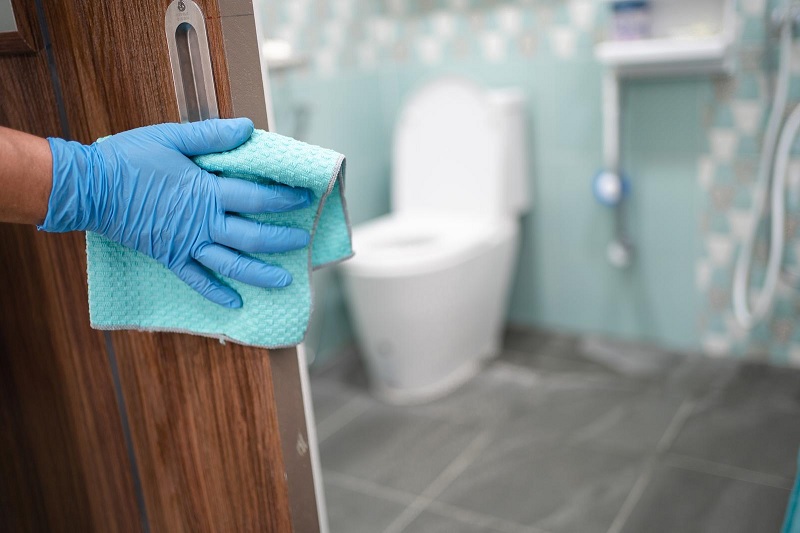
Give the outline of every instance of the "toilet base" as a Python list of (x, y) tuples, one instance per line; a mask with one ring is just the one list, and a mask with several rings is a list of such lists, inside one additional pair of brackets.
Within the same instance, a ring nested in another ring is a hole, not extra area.
[(483, 363), (488, 357), (477, 360), (469, 361), (444, 378), (435, 383), (414, 389), (406, 388), (400, 389), (389, 386), (374, 378), (372, 380), (371, 390), (373, 394), (384, 402), (395, 405), (410, 405), (424, 403), (438, 399), (449, 394), (474, 378), (480, 370)]

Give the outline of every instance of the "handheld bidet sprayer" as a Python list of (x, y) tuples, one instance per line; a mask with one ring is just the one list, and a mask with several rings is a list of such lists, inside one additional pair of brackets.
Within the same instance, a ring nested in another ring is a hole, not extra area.
[[(780, 276), (785, 244), (784, 227), (785, 223), (786, 179), (792, 146), (800, 128), (800, 105), (796, 106), (781, 128), (787, 104), (790, 79), (791, 55), (794, 29), (800, 20), (800, 2), (787, 3), (773, 11), (772, 23), (779, 29), (779, 64), (772, 107), (764, 135), (758, 169), (753, 212), (748, 231), (738, 255), (735, 267), (733, 289), (733, 309), (737, 322), (743, 327), (749, 329), (766, 317), (772, 308)], [(769, 246), (765, 281), (760, 291), (754, 291), (751, 303), (749, 296), (750, 288), (750, 274), (759, 223), (770, 207)]]

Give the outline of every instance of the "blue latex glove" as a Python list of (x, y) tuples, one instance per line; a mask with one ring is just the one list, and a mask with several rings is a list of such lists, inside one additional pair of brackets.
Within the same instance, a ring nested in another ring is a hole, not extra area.
[(260, 287), (284, 287), (292, 282), (291, 273), (240, 253), (277, 253), (306, 247), (310, 239), (306, 230), (267, 225), (240, 217), (236, 213), (280, 212), (307, 207), (312, 203), (310, 191), (283, 186), (263, 186), (243, 180), (218, 177), (196, 166), (189, 156), (231, 150), (246, 141), (254, 130), (250, 119), (214, 120), (187, 124), (165, 124), (140, 128), (117, 134), (88, 146), (55, 138), (48, 139), (53, 157), (53, 185), (46, 218), (40, 229), (55, 232), (91, 230), (158, 260), (199, 293), (215, 303), (231, 308), (242, 307), (242, 299), (236, 291), (226, 285), (204, 267), (235, 280)]

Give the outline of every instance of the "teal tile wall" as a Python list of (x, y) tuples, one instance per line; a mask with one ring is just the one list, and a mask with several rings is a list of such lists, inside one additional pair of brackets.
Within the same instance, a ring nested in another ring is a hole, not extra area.
[[(607, 263), (604, 250), (612, 234), (612, 212), (593, 201), (590, 180), (601, 164), (601, 68), (593, 58), (593, 45), (602, 35), (606, 17), (602, 4), (589, 0), (395, 0), (295, 0), (288, 2), (262, 0), (260, 12), (267, 37), (285, 39), (310, 60), (305, 68), (271, 74), (278, 131), (339, 150), (348, 156), (347, 199), (355, 224), (388, 212), (392, 128), (396, 115), (412, 90), (431, 78), (458, 73), (490, 87), (519, 86), (529, 98), (531, 189), (534, 196), (532, 211), (522, 219), (523, 241), (510, 309), (510, 321), (576, 332), (598, 333), (627, 339), (644, 340), (679, 349), (713, 349), (719, 325), (726, 323), (719, 297), (705, 278), (709, 238), (732, 238), (729, 228), (717, 229), (720, 217), (710, 212), (710, 187), (703, 185), (713, 150), (744, 111), (730, 104), (731, 97), (763, 99), (765, 67), (759, 62), (727, 81), (699, 78), (627, 81), (623, 90), (623, 165), (633, 182), (628, 221), (637, 251), (632, 268), (618, 271)], [(317, 285), (317, 300), (321, 305), (308, 346), (322, 359), (351, 336), (339, 285), (331, 275)], [(764, 6), (756, 0), (744, 0), (744, 26), (748, 39), (764, 41)], [(758, 151), (758, 137), (738, 141), (739, 173), (748, 173), (747, 161)], [(713, 165), (712, 184), (721, 187), (734, 174), (723, 165)], [(730, 341), (718, 353), (744, 353), (750, 349)], [(720, 288), (727, 283), (725, 272), (713, 272)], [(781, 351), (770, 347), (776, 360), (788, 360)]]
[[(736, 255), (753, 208), (761, 139), (771, 104), (777, 57), (777, 44), (766, 24), (773, 9), (784, 2), (759, 0), (741, 0), (739, 4), (741, 20), (740, 49), (736, 76), (716, 81), (712, 91), (705, 96), (706, 119), (704, 131), (708, 139), (708, 147), (698, 162), (698, 186), (701, 192), (699, 231), (703, 238), (698, 252), (696, 281), (699, 296), (698, 323), (702, 346), (706, 352), (716, 355), (748, 356), (783, 364), (800, 365), (800, 283), (787, 277), (779, 286), (774, 309), (768, 319), (748, 332), (735, 322), (731, 306), (732, 294), (731, 289)], [(790, 185), (786, 227), (787, 248), (783, 267), (797, 271), (800, 245), (800, 189)], [(762, 238), (756, 249), (752, 282), (758, 286), (763, 282), (767, 240), (762, 222)], [(800, 64), (795, 60), (792, 67), (792, 81), (788, 111), (800, 102)], [(800, 152), (796, 144), (788, 179), (790, 183), (800, 183)], [(796, 44), (792, 49), (795, 59), (800, 50)]]

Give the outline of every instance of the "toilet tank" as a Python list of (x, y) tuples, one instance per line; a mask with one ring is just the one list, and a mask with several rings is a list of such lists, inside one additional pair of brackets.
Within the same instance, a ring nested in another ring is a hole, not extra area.
[(524, 97), (521, 91), (514, 89), (487, 91), (473, 83), (459, 78), (443, 78), (428, 84), (419, 90), (408, 100), (396, 123), (393, 151), (392, 184), (392, 209), (397, 212), (428, 211), (466, 213), (476, 216), (518, 216), (528, 208), (525, 115)]
[(530, 209), (531, 198), (529, 186), (528, 145), (526, 103), (526, 98), (524, 93), (520, 88), (497, 89), (489, 92), (489, 99), (494, 111), (497, 123), (497, 130), (501, 138), (501, 174), (504, 178), (505, 188), (505, 197), (501, 200), (510, 212), (520, 216)]

